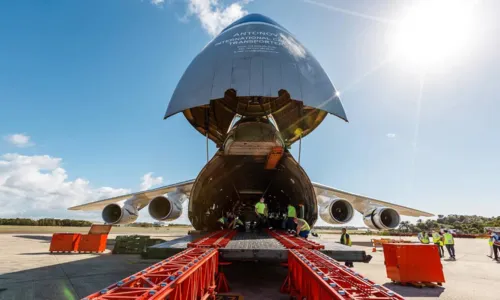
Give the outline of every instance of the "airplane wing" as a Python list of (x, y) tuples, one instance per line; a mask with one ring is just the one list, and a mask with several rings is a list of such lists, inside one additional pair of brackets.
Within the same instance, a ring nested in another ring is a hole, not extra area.
[(128, 194), (107, 199), (105, 199), (85, 204), (68, 208), (68, 210), (81, 210), (85, 211), (94, 210), (99, 210), (104, 209), (105, 206), (109, 204), (119, 202), (128, 199), (133, 198), (133, 204), (138, 206), (138, 209), (142, 209), (144, 207), (148, 205), (149, 201), (158, 196), (164, 195), (164, 194), (178, 190), (184, 193), (189, 197), (191, 190), (195, 180), (191, 180), (187, 181), (181, 182), (174, 184), (165, 186), (149, 190)]
[(400, 215), (415, 217), (430, 217), (435, 216), (430, 213), (383, 201), (347, 192), (324, 185), (317, 183), (313, 183), (314, 188), (317, 195), (322, 195), (332, 197), (337, 197), (342, 198), (350, 202), (357, 211), (363, 214), (370, 206), (381, 206), (395, 209)]

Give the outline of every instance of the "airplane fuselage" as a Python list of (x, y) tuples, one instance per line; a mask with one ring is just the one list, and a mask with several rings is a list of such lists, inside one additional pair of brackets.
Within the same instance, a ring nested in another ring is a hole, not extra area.
[(236, 212), (244, 221), (252, 221), (255, 217), (254, 207), (261, 197), (265, 198), (269, 215), (276, 218), (286, 212), (287, 205), (291, 204), (298, 208), (298, 214), (313, 225), (316, 221), (318, 215), (316, 197), (311, 181), (303, 169), (286, 149), (274, 168), (266, 168), (269, 158), (269, 154), (273, 148), (285, 147), (280, 132), (267, 118), (253, 118), (246, 121), (244, 117), (228, 133), (224, 144), (199, 173), (191, 191), (188, 216), (195, 229), (206, 229), (216, 225), (217, 219), (227, 212)]

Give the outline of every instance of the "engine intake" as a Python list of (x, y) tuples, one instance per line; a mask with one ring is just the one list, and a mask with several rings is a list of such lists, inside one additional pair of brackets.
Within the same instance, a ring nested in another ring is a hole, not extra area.
[(148, 209), (150, 216), (154, 219), (158, 221), (172, 221), (180, 217), (182, 213), (182, 202), (178, 200), (171, 200), (164, 196), (159, 196), (154, 198), (154, 199), (150, 201)]
[(320, 201), (319, 212), (321, 218), (326, 222), (332, 224), (343, 224), (348, 222), (352, 219), (354, 214), (354, 210), (351, 204), (347, 200), (338, 198), (327, 198), (323, 196), (322, 197), (327, 199), (321, 199), (324, 201)]
[(395, 210), (391, 208), (381, 207), (370, 210), (367, 214), (366, 212), (364, 215), (363, 221), (369, 228), (374, 229), (381, 230), (394, 229), (399, 225), (400, 221), (400, 217), (399, 213)]
[(130, 205), (113, 203), (108, 205), (103, 209), (102, 213), (102, 217), (105, 223), (110, 224), (129, 224), (135, 222), (138, 217), (138, 210), (134, 207)]

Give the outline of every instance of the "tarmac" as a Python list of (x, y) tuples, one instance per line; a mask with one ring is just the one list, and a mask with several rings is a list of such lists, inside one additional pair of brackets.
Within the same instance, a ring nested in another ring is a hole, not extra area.
[[(141, 259), (139, 255), (111, 255), (110, 250), (113, 246), (116, 234), (110, 234), (108, 241), (108, 250), (102, 254), (52, 254), (48, 252), (51, 234), (10, 234), (0, 234), (0, 299), (24, 300), (62, 299), (67, 300), (80, 299), (152, 264), (158, 260)], [(368, 263), (355, 263), (355, 270), (374, 281), (391, 289), (408, 299), (500, 299), (500, 293), (496, 287), (500, 282), (500, 264), (485, 256), (489, 253), (487, 240), (482, 239), (456, 239), (456, 249), (457, 261), (442, 260), (446, 282), (443, 287), (425, 288), (405, 287), (393, 284), (386, 276), (382, 251), (371, 253), (372, 247), (369, 236), (352, 235), (353, 247), (371, 254), (374, 258)], [(275, 264), (244, 262), (225, 267), (225, 272), (232, 292), (241, 294), (247, 299), (290, 299), (287, 295), (280, 294), (279, 289), (287, 273), (286, 268)], [(182, 234), (159, 235), (153, 231), (150, 235), (157, 238), (170, 239), (181, 236)], [(335, 241), (340, 237), (335, 234), (323, 234), (320, 238)]]

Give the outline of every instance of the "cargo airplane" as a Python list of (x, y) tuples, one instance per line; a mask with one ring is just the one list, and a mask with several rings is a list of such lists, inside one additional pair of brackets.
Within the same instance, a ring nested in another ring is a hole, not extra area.
[[(434, 216), (429, 213), (347, 192), (335, 188), (312, 182), (300, 164), (300, 151), (298, 161), (288, 152), (291, 146), (313, 131), (329, 113), (347, 122), (347, 117), (337, 92), (324, 70), (308, 50), (287, 30), (269, 18), (258, 14), (250, 14), (231, 24), (205, 46), (189, 65), (175, 89), (168, 106), (164, 119), (181, 112), (192, 126), (207, 138), (207, 162), (196, 179), (72, 207), (69, 210), (102, 210), (102, 219), (109, 224), (126, 224), (134, 222), (138, 217), (139, 211), (147, 206), (150, 216), (157, 221), (173, 221), (181, 216), (184, 201), (188, 201), (188, 217), (194, 228), (200, 230), (210, 230), (217, 220), (224, 212), (237, 210), (243, 220), (249, 221), (255, 218), (254, 205), (262, 196), (267, 200), (269, 215), (280, 215), (290, 203), (298, 208), (298, 214), (313, 226), (319, 216), (328, 224), (343, 224), (349, 222), (356, 211), (362, 214), (364, 222), (371, 229), (379, 230), (396, 228), (400, 222), (400, 215), (416, 217)], [(209, 160), (208, 153), (208, 139), (218, 146), (215, 155)]]

